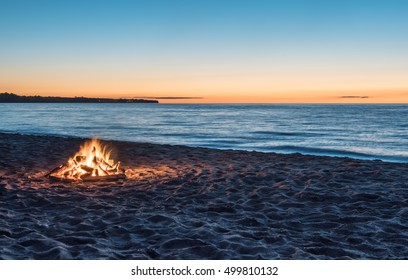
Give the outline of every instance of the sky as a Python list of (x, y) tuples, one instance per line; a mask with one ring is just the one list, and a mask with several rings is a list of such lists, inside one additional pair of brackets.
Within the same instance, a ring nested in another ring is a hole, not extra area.
[(0, 0), (0, 91), (26, 95), (110, 97), (126, 98), (157, 97), (161, 102), (222, 103), (408, 103), (408, 1), (387, 0), (383, 1), (347, 0), (338, 1), (300, 0), (156, 0), (110, 1), (64, 0), (44, 1)]

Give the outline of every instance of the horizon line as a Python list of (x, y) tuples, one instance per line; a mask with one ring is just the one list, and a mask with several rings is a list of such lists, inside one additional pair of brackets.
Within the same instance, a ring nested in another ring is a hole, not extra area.
[[(28, 97), (32, 96), (65, 98), (80, 98), (103, 99), (113, 99), (117, 100), (122, 99), (134, 99), (163, 100), (164, 104), (237, 104), (408, 104), (408, 100), (404, 98), (394, 98), (384, 99), (385, 96), (366, 95), (358, 94), (345, 94), (341, 95), (340, 91), (336, 96), (316, 96), (312, 97), (302, 96), (298, 96), (297, 98), (280, 96), (243, 96), (239, 94), (235, 96), (184, 96), (177, 95), (173, 96), (151, 96), (146, 95), (125, 97), (112, 94), (95, 96), (91, 94), (78, 95), (70, 94), (40, 94), (36, 93), (22, 94), (17, 94), (13, 92), (4, 91), (5, 94), (14, 94), (18, 96)], [(408, 93), (403, 93), (404, 97)], [(197, 103), (193, 101), (197, 99)], [(177, 102), (178, 99), (181, 103)]]

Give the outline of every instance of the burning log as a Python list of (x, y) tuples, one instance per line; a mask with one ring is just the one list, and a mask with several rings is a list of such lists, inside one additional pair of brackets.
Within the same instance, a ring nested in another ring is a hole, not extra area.
[(45, 177), (49, 177), (52, 173), (56, 172), (60, 169), (63, 168), (64, 165), (61, 165), (53, 169), (45, 175)]
[(110, 159), (110, 155), (111, 151), (107, 150), (97, 139), (93, 139), (85, 143), (81, 148), (79, 152), (69, 159), (67, 163), (51, 170), (46, 176), (50, 178), (69, 182), (82, 181), (93, 181), (126, 179), (126, 177), (123, 170), (119, 169), (120, 162), (114, 163), (114, 161)]
[(86, 156), (75, 156), (75, 161), (79, 163), (86, 160)]
[(109, 173), (103, 168), (99, 165), (98, 168), (103, 171), (103, 173), (107, 176), (109, 176)]
[(115, 175), (99, 176), (84, 176), (82, 179), (82, 181), (87, 182), (107, 181), (115, 181), (120, 179), (124, 179), (126, 178), (125, 174), (119, 174)]
[(94, 169), (95, 168), (85, 165), (81, 165), (80, 168), (84, 171), (88, 173), (92, 173), (92, 172)]

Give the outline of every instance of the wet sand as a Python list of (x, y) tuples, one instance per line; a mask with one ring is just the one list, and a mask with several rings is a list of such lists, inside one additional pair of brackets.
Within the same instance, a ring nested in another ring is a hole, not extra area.
[(66, 183), (51, 181), (43, 176), (49, 171), (64, 162), (78, 150), (84, 139), (43, 136), (29, 136), (0, 133), (0, 259), (408, 259), (408, 164), (340, 158), (209, 149), (139, 143), (103, 141), (114, 149), (114, 158), (120, 160), (126, 170), (127, 179), (115, 182), (85, 183)]

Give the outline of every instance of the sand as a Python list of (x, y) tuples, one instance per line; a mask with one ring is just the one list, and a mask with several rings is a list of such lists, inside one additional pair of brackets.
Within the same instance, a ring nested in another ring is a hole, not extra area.
[(123, 142), (105, 142), (114, 149), (114, 157), (122, 162), (128, 179), (115, 182), (85, 183), (66, 183), (51, 181), (43, 176), (51, 169), (63, 163), (78, 150), (84, 139), (10, 134), (0, 134), (0, 259), (408, 259), (408, 164), (340, 158), (224, 150)]

